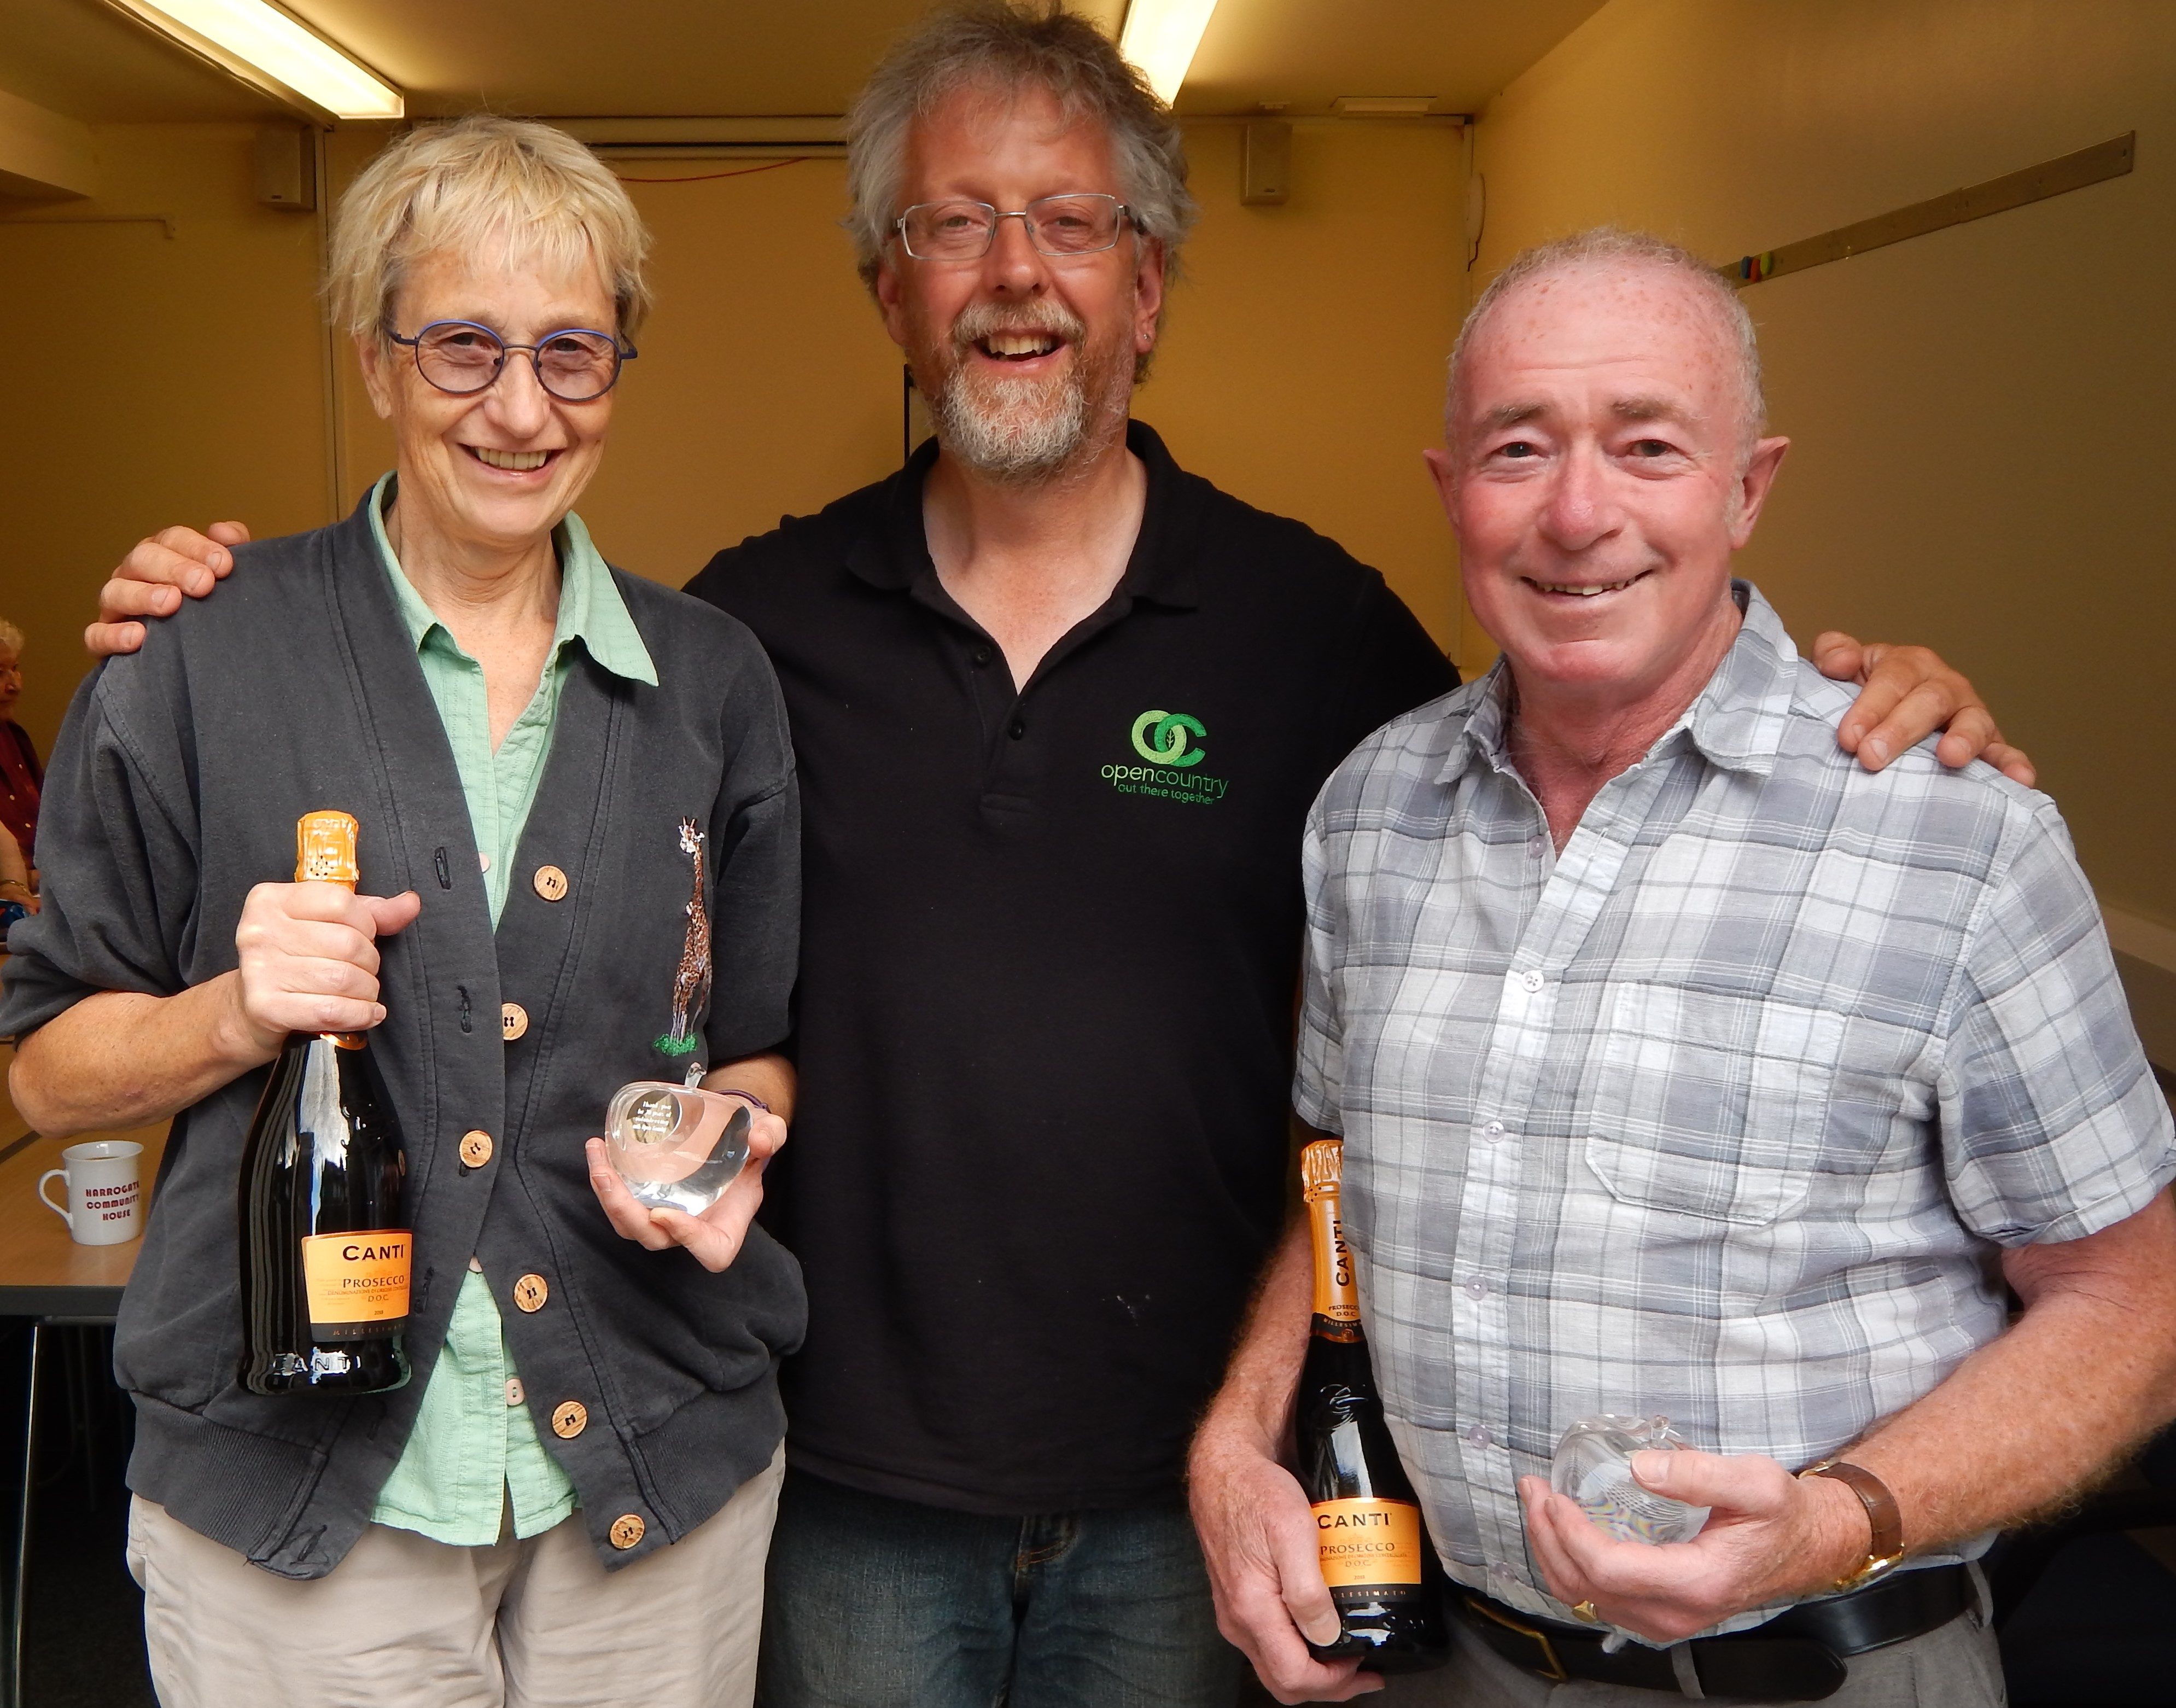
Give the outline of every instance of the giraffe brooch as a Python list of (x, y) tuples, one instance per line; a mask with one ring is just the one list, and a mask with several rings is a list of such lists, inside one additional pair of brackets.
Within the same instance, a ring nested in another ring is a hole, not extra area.
[[(696, 1054), (702, 1042), (696, 1031), (710, 995), (713, 976), (710, 927), (705, 904), (705, 834), (692, 819), (683, 818), (678, 821), (679, 847), (692, 864), (692, 886), (685, 908), (687, 924), (682, 954), (673, 982), (672, 1021), (669, 1030), (653, 1042), (655, 1048), (674, 1058)], [(701, 1072), (699, 1062), (690, 1063), (690, 1084)]]

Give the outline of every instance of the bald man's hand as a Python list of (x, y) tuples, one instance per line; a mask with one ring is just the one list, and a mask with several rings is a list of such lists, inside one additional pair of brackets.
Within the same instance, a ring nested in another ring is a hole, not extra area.
[(1811, 656), (1818, 669), (1834, 680), (1860, 683), (1862, 692), (1838, 728), (1838, 743), (1868, 770), (1878, 772), (1896, 757), (1938, 731), (1944, 732), (1935, 752), (1943, 764), (1956, 769), (1980, 758), (2024, 786), (2034, 786), (2037, 771), (2024, 751), (2004, 741), (1992, 714), (1967, 679), (1927, 647), (1860, 642), (1847, 634), (1825, 630), (1814, 641)]
[(249, 541), (251, 531), (239, 521), (214, 522), (204, 535), (183, 526), (171, 527), (137, 542), (101, 590), (99, 619), (84, 629), (85, 648), (96, 658), (133, 652), (140, 648), (145, 637), (144, 618), (171, 617), (181, 608), (183, 596), (204, 598), (234, 567), (230, 547)]

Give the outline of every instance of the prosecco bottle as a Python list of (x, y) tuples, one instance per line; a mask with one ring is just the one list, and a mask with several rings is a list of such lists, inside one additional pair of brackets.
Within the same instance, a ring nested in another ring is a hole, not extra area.
[(1373, 1378), (1351, 1259), (1338, 1220), (1342, 1142), (1322, 1140), (1306, 1145), (1302, 1156), (1303, 1191), (1313, 1238), (1315, 1303), (1297, 1396), (1297, 1425), (1301, 1481), (1312, 1504), (1322, 1569), (1342, 1627), (1333, 1644), (1309, 1647), (1320, 1660), (1359, 1658), (1366, 1669), (1388, 1673), (1423, 1670), (1444, 1664), (1449, 1654), (1443, 1605), (1444, 1580), (1423, 1526), (1418, 1499), (1395, 1450)]
[[(371, 1393), (399, 1388), (410, 1379), (403, 1336), (408, 1309), (412, 1239), (403, 1215), (405, 1158), (400, 1131), (364, 1034), (291, 1034), (272, 1068), (246, 1141), (240, 1186), (240, 1257), (245, 1341), (241, 1380), (250, 1391), (264, 1395)], [(345, 813), (325, 811), (304, 815), (298, 825), (296, 881), (326, 881), (353, 888), (357, 880), (356, 822)]]

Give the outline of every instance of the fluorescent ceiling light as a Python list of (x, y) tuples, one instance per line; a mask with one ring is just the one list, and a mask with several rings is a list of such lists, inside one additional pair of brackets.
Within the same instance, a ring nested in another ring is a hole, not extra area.
[(327, 117), (345, 119), (395, 119), (405, 116), (401, 92), (266, 0), (117, 0), (117, 3), (191, 50), (276, 98)]
[(1427, 116), (1435, 98), (1428, 96), (1392, 97), (1340, 97), (1334, 105), (1341, 117), (1391, 117)]
[(1168, 103), (1176, 99), (1218, 0), (1131, 0), (1119, 43), (1123, 55), (1144, 73), (1158, 96)]

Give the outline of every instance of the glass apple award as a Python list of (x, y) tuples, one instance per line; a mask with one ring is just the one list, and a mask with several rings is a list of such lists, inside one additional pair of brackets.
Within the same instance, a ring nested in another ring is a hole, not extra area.
[(647, 1205), (699, 1214), (716, 1201), (743, 1167), (748, 1156), (752, 1110), (748, 1101), (739, 1097), (661, 1081), (638, 1081), (622, 1086), (610, 1103), (605, 1134), (609, 1158), (636, 1199)]
[(1641, 1418), (1601, 1413), (1580, 1420), (1567, 1428), (1553, 1454), (1551, 1488), (1577, 1503), (1593, 1522), (1617, 1539), (1648, 1543), (1689, 1542), (1700, 1532), (1711, 1510), (1646, 1490), (1634, 1478), (1630, 1456), (1642, 1450), (1684, 1449), (1689, 1445), (1662, 1416)]

